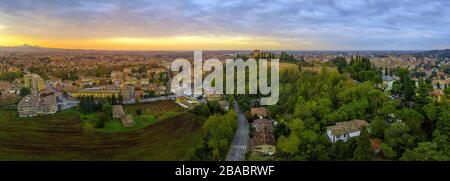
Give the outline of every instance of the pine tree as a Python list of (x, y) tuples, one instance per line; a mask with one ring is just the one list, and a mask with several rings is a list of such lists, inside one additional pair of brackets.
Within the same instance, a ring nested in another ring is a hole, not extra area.
[(361, 135), (357, 138), (356, 143), (356, 148), (354, 152), (354, 160), (362, 160), (366, 161), (371, 159), (373, 155), (373, 153), (371, 149), (371, 143), (370, 143), (367, 131), (364, 129), (365, 130), (361, 131)]
[(429, 93), (431, 89), (431, 86), (426, 83), (425, 81), (421, 80), (419, 82), (419, 86), (417, 92), (418, 95), (417, 100), (418, 106), (422, 107), (423, 106), (428, 104), (429, 102), (430, 104)]
[(117, 104), (122, 104), (123, 102), (123, 98), (122, 94), (119, 94), (117, 102)]
[(116, 105), (117, 103), (116, 97), (114, 93), (111, 98), (111, 105)]
[(91, 96), (87, 99), (89, 100), (88, 103), (88, 112), (93, 112), (94, 110), (94, 98), (95, 97)]

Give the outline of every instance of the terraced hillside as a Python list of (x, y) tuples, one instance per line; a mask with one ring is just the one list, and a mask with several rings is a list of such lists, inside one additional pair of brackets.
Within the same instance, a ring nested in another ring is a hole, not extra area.
[(201, 129), (204, 119), (188, 113), (182, 113), (158, 122), (140, 130), (125, 132), (102, 132), (96, 131), (85, 122), (81, 120), (78, 114), (71, 112), (62, 112), (54, 115), (41, 117), (30, 119), (24, 119), (16, 118), (15, 112), (9, 111), (0, 111), (0, 160), (184, 160), (191, 146), (201, 142)]

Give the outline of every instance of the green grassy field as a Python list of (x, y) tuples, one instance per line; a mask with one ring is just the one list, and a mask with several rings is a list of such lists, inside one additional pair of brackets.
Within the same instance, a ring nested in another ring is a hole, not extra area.
[[(102, 128), (97, 128), (96, 131), (109, 132), (118, 132), (133, 131), (141, 129), (146, 127), (157, 122), (177, 115), (185, 111), (185, 110), (172, 101), (156, 101), (158, 102), (139, 104), (131, 105), (127, 105), (123, 106), (126, 113), (126, 115), (132, 115), (135, 123), (133, 127), (124, 128), (120, 120), (118, 119), (114, 119), (110, 121), (105, 122), (105, 126)], [(95, 127), (95, 121), (99, 119), (101, 115), (100, 112), (88, 113), (82, 113), (76, 109), (68, 110), (70, 111), (79, 114), (82, 120), (85, 120), (87, 125), (85, 126)], [(139, 115), (136, 110), (140, 110), (141, 112)]]
[[(122, 121), (118, 119), (114, 119), (105, 123), (105, 125), (103, 128), (99, 128), (95, 129), (98, 131), (107, 132), (114, 132), (129, 131), (133, 131), (145, 128), (146, 127), (157, 122), (157, 121), (154, 115), (141, 115), (133, 118), (135, 125), (132, 127), (124, 128), (121, 122)], [(90, 126), (95, 127), (95, 124), (91, 122)]]
[(298, 65), (292, 63), (280, 62), (279, 65), (279, 69), (282, 70), (294, 69), (298, 69)]
[[(27, 119), (17, 118), (14, 111), (0, 111), (0, 160), (184, 160), (192, 146), (202, 142), (202, 125), (205, 120), (192, 114), (178, 111), (178, 108), (172, 109), (168, 109), (160, 112), (153, 112), (154, 116), (152, 123), (142, 129), (116, 132), (101, 131), (94, 129), (89, 121), (83, 121), (79, 114), (75, 111), (67, 111), (48, 116), (43, 116)], [(132, 111), (136, 107), (132, 106), (126, 108), (126, 111)], [(137, 106), (150, 107), (144, 105), (135, 105)], [(122, 126), (120, 125), (109, 125), (112, 126)], [(173, 113), (164, 113), (166, 111)]]

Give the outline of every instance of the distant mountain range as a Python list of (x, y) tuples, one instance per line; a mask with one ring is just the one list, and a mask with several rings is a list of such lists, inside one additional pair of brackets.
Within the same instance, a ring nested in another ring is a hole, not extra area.
[(16, 46), (0, 46), (0, 52), (33, 52), (37, 53), (46, 52), (85, 52), (83, 53), (90, 52), (116, 52), (118, 51), (108, 50), (101, 50), (81, 49), (74, 49), (54, 48), (49, 48), (25, 44), (24, 45)]
[(0, 46), (0, 51), (9, 52), (44, 52), (61, 51), (65, 49), (47, 48), (46, 48), (38, 46), (34, 46), (26, 44), (19, 46)]
[(35, 51), (39, 49), (39, 50), (42, 49), (42, 48), (38, 46), (34, 46), (26, 44), (19, 46), (0, 46), (0, 51), (33, 51), (33, 50)]
[(158, 51), (144, 50), (105, 50), (85, 49), (74, 49), (54, 48), (48, 48), (39, 46), (35, 46), (26, 44), (18, 46), (0, 46), (0, 52), (23, 52), (28, 53), (26, 52), (35, 53), (39, 53), (56, 52), (61, 53), (61, 52), (65, 53), (69, 52), (70, 53), (102, 53), (106, 52), (107, 53), (128, 52), (132, 52), (136, 53), (143, 52), (170, 52), (174, 53), (179, 52), (188, 52), (190, 53), (192, 51), (177, 51), (179, 50), (174, 51), (156, 50)]

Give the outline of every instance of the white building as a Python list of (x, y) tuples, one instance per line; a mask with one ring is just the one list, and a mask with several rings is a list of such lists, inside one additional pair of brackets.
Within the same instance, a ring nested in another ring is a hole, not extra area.
[(447, 80), (434, 80), (432, 81), (432, 85), (434, 89), (446, 89), (449, 85), (450, 87), (450, 79), (445, 79)]
[(327, 127), (327, 135), (329, 139), (332, 143), (336, 143), (338, 140), (342, 140), (344, 142), (348, 141), (350, 138), (359, 136), (361, 134), (361, 130), (366, 126), (369, 125), (366, 121), (362, 120), (351, 120), (353, 121), (349, 121), (336, 123), (336, 125)]
[(58, 109), (57, 105), (56, 96), (54, 95), (43, 96), (43, 97), (28, 95), (23, 98), (19, 103), (17, 107), (19, 117), (34, 117), (38, 115), (47, 115), (56, 113)]
[(384, 88), (383, 86), (384, 91), (388, 91), (392, 90), (393, 86), (393, 83), (398, 80), (398, 78), (389, 76), (384, 76), (384, 75), (382, 76), (383, 82)]

